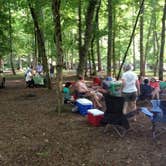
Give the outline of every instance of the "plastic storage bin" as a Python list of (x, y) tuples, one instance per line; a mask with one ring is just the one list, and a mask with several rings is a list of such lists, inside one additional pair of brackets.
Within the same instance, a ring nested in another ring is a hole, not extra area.
[(76, 100), (76, 105), (78, 108), (79, 113), (82, 115), (87, 115), (87, 111), (88, 109), (92, 109), (93, 108), (93, 104), (92, 101), (89, 100), (85, 98), (81, 98)]
[(88, 122), (94, 126), (99, 126), (100, 125), (100, 121), (102, 120), (104, 116), (104, 112), (101, 111), (97, 109), (89, 109), (88, 112)]

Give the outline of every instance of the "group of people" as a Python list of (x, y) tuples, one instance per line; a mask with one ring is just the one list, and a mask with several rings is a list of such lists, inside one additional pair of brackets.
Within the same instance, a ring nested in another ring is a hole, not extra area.
[(43, 73), (43, 66), (39, 63), (35, 68), (31, 65), (32, 66), (28, 67), (25, 73), (25, 79), (27, 87), (32, 88), (35, 86), (35, 82), (34, 77), (42, 77)]
[[(102, 104), (100, 102), (102, 98), (102, 93), (98, 90), (94, 88), (90, 87), (87, 86), (85, 82), (83, 77), (79, 76), (77, 81), (74, 84), (70, 83), (72, 82), (66, 82), (66, 83), (63, 89), (64, 97), (64, 102), (67, 103), (71, 103), (77, 98), (81, 98), (83, 97), (88, 98), (93, 101), (94, 107), (99, 108), (103, 107), (102, 106)], [(74, 94), (75, 95), (71, 96), (70, 87), (73, 85), (73, 90)]]
[[(159, 84), (154, 78), (149, 81), (148, 79), (144, 79), (142, 83), (138, 77), (137, 74), (132, 71), (133, 69), (132, 65), (128, 64), (129, 65), (124, 65), (123, 69), (123, 73), (121, 77), (121, 96), (123, 96), (125, 101), (123, 109), (123, 113), (126, 114), (129, 112), (136, 110), (136, 102), (137, 98), (141, 98), (146, 97), (149, 95), (149, 98), (154, 98), (159, 99), (159, 93), (160, 91)], [(101, 86), (93, 86), (89, 88), (85, 83), (83, 77), (79, 77), (77, 82), (74, 85), (74, 90), (76, 97), (76, 98), (85, 97), (90, 99), (94, 103), (94, 107), (98, 108), (102, 108), (103, 94), (104, 93), (109, 93), (109, 88), (111, 81), (114, 81), (114, 79), (110, 77), (105, 77), (107, 78), (101, 81), (97, 79), (96, 83)], [(71, 96), (69, 91), (66, 91), (66, 87), (69, 89), (72, 84), (66, 83), (65, 87), (64, 87), (63, 91), (65, 95), (65, 102), (71, 100)], [(73, 97), (72, 100), (74, 99)]]
[[(40, 85), (44, 85), (45, 84), (44, 80), (45, 81), (43, 74), (43, 66), (39, 63), (35, 68), (32, 66), (28, 67), (25, 73), (25, 79), (27, 87), (31, 87), (30, 88), (35, 86), (35, 82), (36, 83)], [(51, 63), (50, 65), (50, 78), (52, 79), (54, 76), (54, 67)]]
[[(105, 77), (107, 78), (101, 81), (97, 80), (95, 85), (90, 87), (87, 86), (83, 78), (83, 77), (80, 76), (74, 85), (74, 91), (76, 99), (77, 98), (85, 97), (90, 99), (93, 103), (95, 108), (102, 108), (103, 106), (103, 93), (108, 93), (109, 91), (109, 86), (112, 80), (113, 82), (114, 80), (114, 79), (110, 77)], [(124, 72), (122, 76), (122, 96), (124, 96), (126, 102), (125, 103), (123, 112), (127, 114), (127, 110), (135, 110), (136, 108), (136, 102), (137, 92), (140, 93), (139, 85), (138, 83), (138, 79), (137, 75), (133, 72), (132, 71), (131, 65), (128, 65), (124, 67)], [(72, 84), (69, 82), (67, 82), (63, 88), (64, 98), (65, 103), (71, 102), (74, 98), (74, 97), (72, 98), (71, 99), (70, 88)]]
[(160, 97), (160, 86), (159, 81), (154, 78), (152, 78), (149, 80), (148, 78), (144, 78), (142, 82), (140, 82), (140, 91), (141, 93), (139, 97), (140, 97), (140, 100), (151, 99), (159, 99)]

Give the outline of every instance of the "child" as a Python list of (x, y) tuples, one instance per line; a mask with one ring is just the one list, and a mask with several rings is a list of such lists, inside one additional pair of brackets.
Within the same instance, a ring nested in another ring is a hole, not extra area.
[(145, 84), (140, 84), (140, 98), (141, 100), (150, 99), (152, 98), (152, 93), (153, 89), (149, 84), (149, 80), (148, 79), (144, 79), (143, 83)]
[(64, 89), (63, 87), (64, 98), (64, 102), (65, 104), (70, 103), (74, 102), (73, 101), (73, 99), (70, 93), (70, 86), (72, 85), (71, 82), (66, 82), (65, 85)]
[(152, 99), (156, 99), (154, 98), (159, 99), (159, 95), (160, 89), (159, 80), (158, 82), (155, 78), (151, 78), (150, 83), (150, 85), (153, 89), (152, 94)]

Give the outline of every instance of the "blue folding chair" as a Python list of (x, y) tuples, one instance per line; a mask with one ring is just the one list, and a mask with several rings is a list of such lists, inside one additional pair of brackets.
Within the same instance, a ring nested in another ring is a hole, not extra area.
[(140, 111), (146, 115), (148, 117), (149, 117), (152, 123), (152, 135), (154, 139), (158, 136), (164, 133), (165, 131), (166, 133), (166, 127), (164, 126), (166, 123), (166, 100), (151, 100), (150, 103), (151, 101), (152, 108), (141, 107)]

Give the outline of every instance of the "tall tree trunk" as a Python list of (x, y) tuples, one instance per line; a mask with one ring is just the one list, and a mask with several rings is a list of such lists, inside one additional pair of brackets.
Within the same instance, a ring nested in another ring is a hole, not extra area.
[(56, 70), (56, 91), (55, 89), (56, 95), (56, 108), (59, 114), (61, 112), (61, 108), (63, 101), (62, 89), (63, 77), (63, 58), (62, 41), (61, 27), (60, 16), (60, 0), (52, 0), (52, 9), (54, 21), (54, 25), (55, 37), (54, 35), (56, 50), (57, 59)]
[(133, 38), (133, 44), (132, 42), (133, 48), (132, 47), (133, 59), (133, 68), (134, 66), (133, 70), (135, 70), (136, 66), (136, 57), (135, 44), (135, 35)]
[(165, 1), (165, 3), (163, 11), (162, 25), (161, 40), (160, 56), (159, 61), (159, 80), (163, 80), (163, 64), (164, 60), (163, 62), (164, 57), (164, 53), (165, 39), (165, 27), (166, 13), (166, 0)]
[(99, 34), (98, 36), (99, 32), (99, 12), (101, 4), (101, 0), (99, 0), (97, 7), (96, 16), (95, 20), (96, 28), (96, 32), (98, 33), (95, 33), (96, 39), (97, 54), (98, 66), (98, 71), (101, 71), (102, 67), (101, 66), (101, 60), (100, 49), (100, 45), (99, 40), (100, 42), (99, 38)]
[[(151, 19), (148, 30), (147, 38), (145, 46), (145, 55), (144, 53), (145, 59), (145, 63), (146, 61), (148, 56), (149, 46), (150, 38), (152, 27), (152, 17)], [(155, 41), (154, 40), (154, 42), (155, 42)]]
[(70, 69), (73, 70), (74, 68), (73, 67), (74, 63), (73, 60), (74, 54), (74, 50), (72, 48), (71, 52), (72, 51), (70, 58)]
[(21, 57), (18, 57), (17, 64), (18, 64), (17, 68), (18, 70), (22, 70), (22, 62)]
[(0, 71), (3, 71), (3, 61), (1, 55), (0, 58)]
[(93, 38), (91, 41), (91, 50), (92, 64), (92, 70), (93, 72), (92, 71), (93, 75), (97, 76), (95, 75), (97, 75), (96, 66), (94, 54), (94, 35)]
[(112, 19), (113, 21), (112, 16), (112, 2), (113, 4), (112, 0), (108, 0), (108, 44), (107, 48), (108, 46), (107, 53), (107, 75), (110, 75), (110, 77), (112, 73), (111, 72), (111, 68), (112, 68), (111, 64), (112, 52)]
[(88, 53), (86, 57), (85, 64), (85, 68), (84, 77), (88, 77), (88, 62), (87, 62), (89, 55), (89, 50)]
[[(82, 19), (81, 15), (82, 11), (82, 0), (78, 0), (78, 43), (79, 55), (79, 59), (81, 59), (81, 55), (82, 56), (81, 54), (82, 42)], [(77, 70), (77, 75), (79, 75), (78, 72)]]
[(158, 71), (159, 67), (158, 69), (159, 65), (159, 50), (160, 50), (159, 46), (160, 48), (159, 43), (158, 35), (155, 28), (154, 29), (153, 35), (154, 37), (154, 43), (153, 41), (154, 45), (153, 48), (154, 46), (153, 50), (155, 57), (156, 61), (154, 65), (154, 76), (156, 76), (159, 70)]
[[(144, 37), (143, 39), (144, 33), (144, 5), (143, 5), (141, 10), (140, 23), (140, 74), (141, 76), (145, 76), (145, 61), (144, 50), (144, 46), (143, 48), (144, 44)], [(141, 0), (140, 3), (141, 5)]]
[(120, 66), (119, 72), (117, 78), (117, 80), (119, 80), (122, 68), (125, 62), (128, 52), (129, 49), (132, 42), (133, 37), (135, 32), (135, 30), (137, 26), (138, 21), (142, 8), (144, 5), (144, 0), (142, 0), (139, 11), (137, 15), (136, 19), (132, 32), (129, 42), (128, 46), (124, 55), (122, 62)]
[[(136, 49), (135, 42), (135, 34), (133, 37), (132, 47), (133, 61), (133, 68), (134, 66), (133, 70), (135, 70), (136, 66), (136, 51), (135, 47)], [(134, 15), (135, 11), (133, 6), (132, 11), (132, 17), (134, 18)], [(133, 18), (132, 20), (132, 24), (134, 27), (134, 20)], [(132, 4), (135, 6), (135, 3)]]
[(79, 63), (77, 71), (77, 75), (83, 75), (85, 71), (85, 63), (88, 52), (89, 47), (91, 40), (92, 36), (93, 24), (93, 20), (95, 11), (96, 3), (97, 5), (97, 0), (91, 0), (90, 2), (89, 0), (89, 5), (87, 9), (86, 20), (86, 26), (84, 39), (84, 43), (82, 47), (81, 48), (80, 56), (79, 59)]
[(89, 71), (91, 77), (92, 74), (92, 68), (91, 57), (91, 53), (88, 53), (89, 57), (88, 55), (89, 67)]
[(9, 41), (10, 55), (10, 63), (13, 75), (16, 75), (15, 68), (14, 70), (13, 57), (13, 48), (12, 33), (12, 19), (10, 5), (10, 1), (8, 6), (9, 12)]
[(113, 76), (115, 79), (116, 75), (116, 71), (117, 67), (116, 62), (116, 56), (115, 47), (115, 43), (116, 29), (116, 19), (115, 6), (113, 6), (113, 14), (112, 12), (113, 16), (113, 26), (112, 41), (112, 51), (113, 65)]
[(34, 28), (34, 47), (33, 60), (33, 67), (37, 66), (37, 65), (38, 57), (37, 59), (38, 55), (37, 57), (38, 52), (37, 45), (37, 34), (35, 29), (35, 25)]
[(41, 55), (43, 67), (44, 68), (44, 72), (46, 73), (47, 86), (50, 90), (51, 88), (51, 83), (49, 75), (49, 72), (47, 59), (45, 47), (44, 36), (42, 31), (39, 25), (39, 22), (36, 14), (34, 9), (31, 4), (29, 0), (28, 2), (31, 14), (34, 24), (36, 32), (39, 51), (39, 55)]
[(156, 0), (152, 0), (152, 21), (153, 33), (152, 31), (153, 35), (152, 37), (153, 45), (153, 53), (155, 62), (154, 63), (154, 76), (157, 76), (157, 74), (159, 70), (158, 71), (158, 67), (159, 63), (158, 65), (159, 59), (159, 48), (160, 50), (159, 46), (159, 42), (158, 35), (156, 29), (157, 29), (156, 20), (157, 20), (156, 15), (156, 7), (157, 5)]

